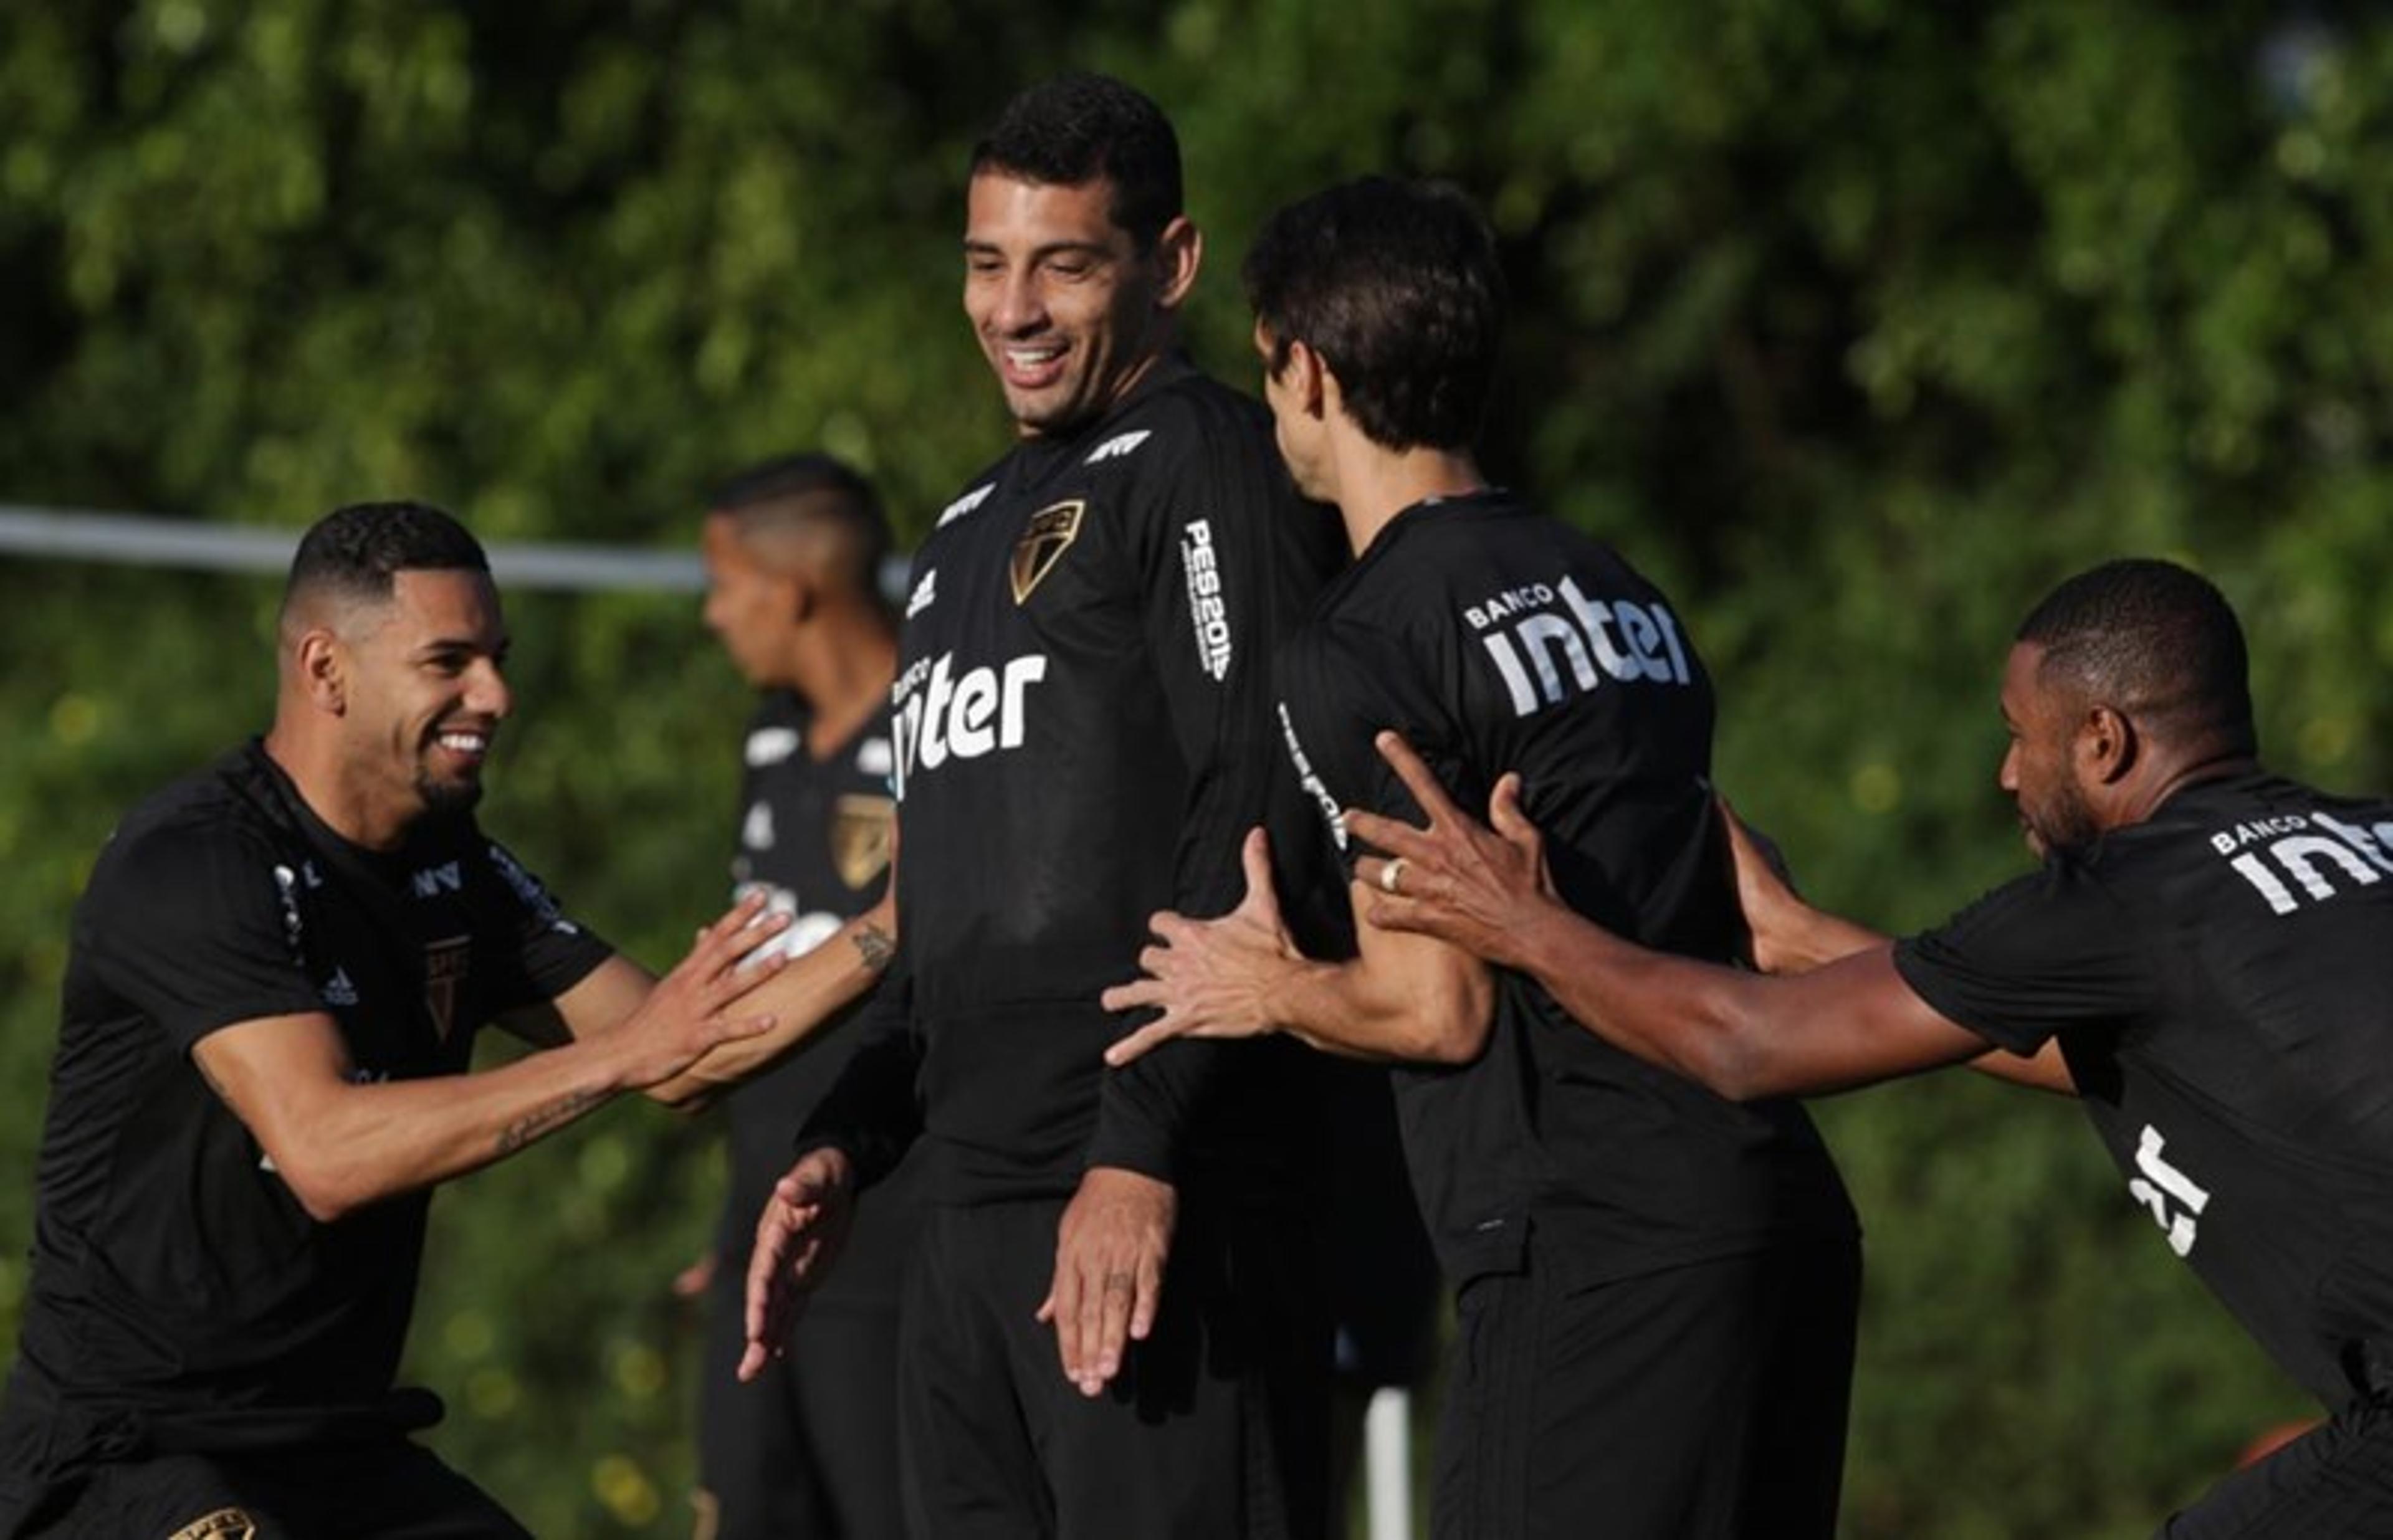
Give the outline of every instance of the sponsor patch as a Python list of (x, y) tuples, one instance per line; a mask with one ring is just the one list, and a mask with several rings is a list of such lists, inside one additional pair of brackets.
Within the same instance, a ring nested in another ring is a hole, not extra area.
[(1199, 662), (1208, 675), (1218, 683), (1225, 679), (1232, 657), (1232, 636), (1215, 549), (1208, 520), (1193, 520), (1183, 530), (1181, 547), (1190, 611)]
[(1013, 554), (1011, 565), (1012, 591), (1018, 606), (1023, 604), (1076, 540), (1085, 509), (1085, 500), (1074, 499), (1047, 507), (1030, 516)]

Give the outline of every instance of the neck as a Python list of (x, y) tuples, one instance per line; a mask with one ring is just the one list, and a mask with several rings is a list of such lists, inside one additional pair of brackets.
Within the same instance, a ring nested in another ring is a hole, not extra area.
[(2168, 765), (2155, 766), (2153, 775), (2126, 792), (2116, 821), (2108, 827), (2125, 827), (2148, 820), (2173, 796), (2190, 787), (2224, 777), (2250, 773), (2259, 768), (2256, 757), (2238, 750), (2190, 756)]
[(388, 851), (399, 847), (414, 819), (414, 810), (390, 806), (370, 785), (361, 782), (320, 736), (295, 729), (283, 715), (280, 715), (263, 741), (267, 753), (289, 778), (303, 802), (318, 819), (349, 842), (369, 850)]
[(1335, 499), (1346, 527), (1352, 550), (1359, 556), (1399, 513), (1427, 499), (1465, 494), (1484, 489), (1488, 484), (1469, 450), (1426, 448), (1390, 451), (1355, 434), (1347, 435), (1335, 450)]
[(823, 612), (815, 621), (820, 634), (793, 650), (786, 683), (805, 700), (813, 717), (808, 728), (808, 752), (817, 759), (829, 758), (885, 708), (898, 654), (894, 620), (875, 603), (851, 608)]

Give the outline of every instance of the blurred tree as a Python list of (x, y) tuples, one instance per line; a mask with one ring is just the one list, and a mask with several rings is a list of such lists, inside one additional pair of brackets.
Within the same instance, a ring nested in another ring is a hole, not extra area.
[[(1037, 8), (982, 0), (543, 0), (481, 7), (365, 0), (50, 0), (0, 15), (0, 497), (293, 525), (354, 496), (423, 495), (461, 507), (489, 537), (687, 543), (704, 484), (740, 461), (817, 444), (866, 465), (915, 531), (1006, 431), (953, 301), (961, 171), (974, 132), (1020, 82), (1067, 65), (1119, 72), (1174, 111), (1212, 257), (1193, 321), (1199, 353), (1234, 378), (1251, 369), (1233, 269), (1249, 231), (1280, 200), (1366, 169), (1451, 177), (1490, 208), (1516, 288), (1515, 368), (1488, 435), (1493, 464), (1573, 519), (1619, 541), (1680, 596), (1723, 684), (1722, 778), (1829, 901), (1895, 927), (1922, 924), (2024, 863), (1993, 777), (1994, 672), (2017, 616), (2065, 571), (2126, 550), (2179, 555), (2219, 578), (2253, 626), (2266, 737), (2279, 765), (2339, 787), (2387, 780), (2393, 612), (2369, 597), (2393, 557), (2385, 439), (2393, 323), (2373, 303), (2393, 267), (2393, 25), (2358, 4), (1833, 0), (1366, 0), (1333, 9), (1278, 0), (1059, 0)], [(2247, 1432), (2299, 1406), (2151, 1236), (2068, 1107), (1955, 1077), (1839, 1100), (1824, 1115), (1871, 1231), (1872, 1277), (1845, 1527), (1856, 1540), (2138, 1534), (2220, 1470)], [(712, 1155), (694, 1127), (627, 1107), (445, 1200), (412, 1367), (452, 1400), (442, 1445), (548, 1533), (673, 1533), (684, 1525), (688, 1325), (663, 1293), (707, 1224)], [(270, 583), (0, 561), (0, 1051), (8, 1168), (28, 1170), (70, 901), (117, 811), (265, 714)], [(618, 941), (659, 961), (720, 894), (741, 693), (678, 599), (514, 597), (522, 715), (496, 775), (490, 821)], [(0, 1184), (0, 1338), (20, 1299), (30, 1193)]]

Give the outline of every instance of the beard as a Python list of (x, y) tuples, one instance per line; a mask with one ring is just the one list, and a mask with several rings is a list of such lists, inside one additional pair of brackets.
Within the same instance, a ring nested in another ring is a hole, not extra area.
[(2040, 856), (2073, 856), (2083, 853), (2098, 842), (2102, 831), (2087, 802), (2074, 786), (2065, 784), (2058, 788), (2051, 798), (2032, 812), (2022, 808), (2022, 817), (2027, 826), (2032, 843)]
[(469, 814), (481, 799), (483, 789), (478, 778), (440, 779), (420, 766), (414, 777), (413, 786), (428, 818), (454, 818)]

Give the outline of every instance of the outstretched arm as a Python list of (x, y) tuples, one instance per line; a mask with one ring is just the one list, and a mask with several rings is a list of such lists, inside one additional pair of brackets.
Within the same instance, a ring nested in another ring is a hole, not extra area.
[(616, 1095), (665, 1082), (715, 1046), (755, 1035), (772, 1026), (772, 1017), (754, 1013), (746, 997), (780, 969), (778, 958), (743, 969), (740, 960), (781, 928), (772, 923), (753, 925), (757, 905), (737, 907), (701, 934), (688, 956), (628, 1013), (569, 1045), (484, 1072), (359, 1084), (346, 1042), (334, 1019), (321, 1011), (258, 1018), (226, 1025), (198, 1039), (190, 1051), (201, 1075), (247, 1127), (310, 1217), (328, 1222), (363, 1206), (479, 1168), (573, 1121)]
[(1356, 872), (1372, 925), (1435, 934), (1536, 977), (1575, 1020), (1623, 1049), (1735, 1100), (1843, 1090), (1975, 1057), (1987, 1051), (1987, 1040), (1940, 1015), (1915, 994), (1892, 966), (1890, 949), (1877, 945), (1793, 977), (1770, 977), (1647, 950), (1612, 935), (1563, 905), (1544, 877), (1541, 842), (1519, 810), (1516, 790), (1497, 789), (1494, 828), (1478, 824), (1457, 807), (1422, 762), (1393, 734), (1382, 734), (1378, 746), (1429, 817), (1425, 829), (1357, 810), (1346, 814), (1351, 833), (1392, 855), (1363, 860)]
[(1493, 1016), (1494, 985), (1484, 967), (1454, 945), (1358, 924), (1358, 957), (1339, 964), (1310, 959), (1298, 951), (1284, 924), (1272, 883), (1265, 836), (1249, 830), (1241, 853), (1249, 892), (1236, 910), (1213, 920), (1195, 920), (1174, 913), (1158, 914), (1149, 922), (1158, 941), (1139, 955), (1146, 977), (1105, 991), (1102, 1002), (1111, 1011), (1155, 1008), (1162, 1014), (1121, 1038), (1106, 1053), (1107, 1064), (1118, 1066), (1177, 1037), (1236, 1038), (1283, 1031), (1326, 1051), (1369, 1059), (1462, 1063), (1479, 1054)]

